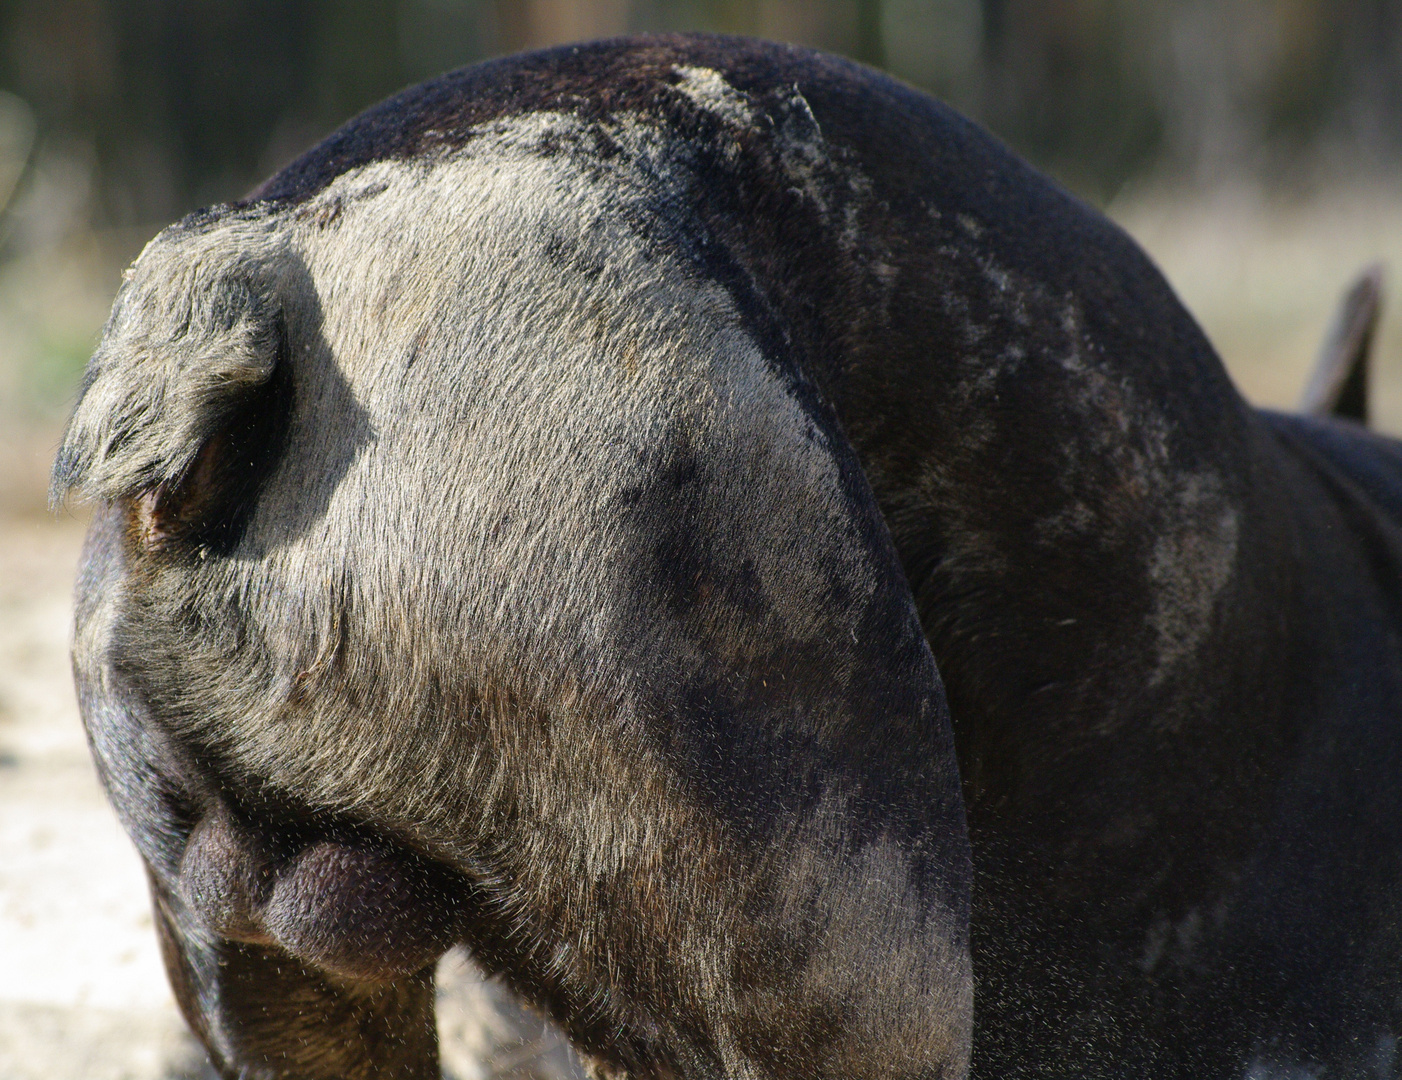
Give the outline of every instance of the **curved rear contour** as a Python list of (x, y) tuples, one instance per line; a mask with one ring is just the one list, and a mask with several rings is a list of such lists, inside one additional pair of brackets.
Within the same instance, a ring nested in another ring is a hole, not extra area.
[[(229, 1075), (432, 1075), (430, 963), (455, 940), (551, 1015), (605, 1068), (653, 1076), (961, 1076), (967, 1071), (972, 988), (968, 949), (969, 852), (944, 694), (891, 539), (842, 428), (705, 222), (687, 213), (688, 191), (706, 181), (693, 144), (654, 118), (623, 111), (604, 123), (540, 111), (498, 121), (457, 147), (350, 167), (310, 198), (214, 210), (162, 233), (130, 271), (66, 438), (54, 479), (104, 501), (80, 591), (75, 663), (86, 721), (112, 798), (148, 863), (171, 978), (191, 1023)], [(775, 105), (817, 137), (788, 91)], [(689, 75), (668, 72), (685, 106)]]

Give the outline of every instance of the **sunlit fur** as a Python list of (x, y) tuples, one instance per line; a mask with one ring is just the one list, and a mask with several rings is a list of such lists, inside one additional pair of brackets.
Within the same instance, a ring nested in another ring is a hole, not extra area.
[(1337, 423), (1257, 414), (1234, 391), (1211, 347), (1145, 256), (1117, 229), (933, 100), (854, 64), (795, 49), (714, 37), (648, 37), (511, 58), (445, 76), (377, 106), (270, 180), (247, 202), (187, 218), (152, 241), (123, 286), (55, 466), (55, 493), (77, 488), (100, 502), (78, 589), (76, 672), (84, 714), (110, 794), (149, 865), (168, 968), (186, 1014), (228, 1076), (435, 1076), (429, 963), (455, 940), (554, 1019), (607, 1077), (1194, 1077), (1391, 1075), (1402, 966), (1402, 743), (1395, 720), (1402, 689), (1402, 455), (1395, 444)]

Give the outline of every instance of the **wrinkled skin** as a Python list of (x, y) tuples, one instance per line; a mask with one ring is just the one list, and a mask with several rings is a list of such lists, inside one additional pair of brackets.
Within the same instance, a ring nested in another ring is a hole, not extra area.
[(1158, 1077), (1391, 1076), (1398, 1018), (1399, 661), (1402, 451), (1349, 425), (1260, 414), (1243, 404), (1201, 333), (1133, 242), (940, 104), (865, 69), (814, 53), (729, 39), (660, 36), (531, 54), (447, 75), (374, 108), (265, 184), (248, 202), (195, 215), (153, 240), (120, 293), (54, 471), (56, 492), (77, 488), (100, 500), (79, 583), (75, 666), (83, 711), (112, 800), (148, 864), (166, 964), (187, 1017), (227, 1076), (436, 1076), (430, 964), (457, 941), (558, 1022), (604, 1075), (644, 1077)]

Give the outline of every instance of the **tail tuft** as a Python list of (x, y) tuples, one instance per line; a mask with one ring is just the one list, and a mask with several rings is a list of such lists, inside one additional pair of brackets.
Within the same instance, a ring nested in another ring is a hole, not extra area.
[(106, 502), (132, 498), (147, 512), (153, 537), (201, 530), (228, 515), (230, 495), (246, 490), (253, 477), (245, 475), (271, 447), (283, 425), (279, 417), (291, 403), (276, 374), (287, 370), (287, 332), (282, 309), (269, 288), (259, 286), (255, 270), (197, 258), (182, 260), (179, 244), (158, 239), (143, 255), (119, 293), (99, 347), (90, 361), (52, 472), (50, 498), (57, 504), (71, 491)]

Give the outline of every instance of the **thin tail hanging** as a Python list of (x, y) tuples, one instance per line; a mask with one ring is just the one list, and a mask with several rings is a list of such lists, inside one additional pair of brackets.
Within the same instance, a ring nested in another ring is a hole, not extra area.
[(1380, 315), (1383, 291), (1384, 271), (1379, 263), (1366, 268), (1354, 281), (1342, 298), (1299, 406), (1299, 412), (1314, 416), (1335, 416), (1368, 424), (1368, 373), (1371, 345)]

